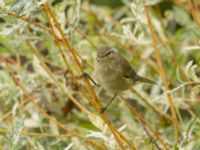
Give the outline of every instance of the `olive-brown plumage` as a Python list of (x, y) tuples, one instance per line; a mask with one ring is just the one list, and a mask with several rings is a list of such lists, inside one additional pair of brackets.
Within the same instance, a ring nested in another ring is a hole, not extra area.
[(95, 69), (93, 74), (93, 78), (97, 81), (99, 85), (103, 87), (105, 90), (114, 95), (114, 96), (111, 101), (110, 101), (106, 107), (102, 108), (102, 112), (104, 112), (109, 105), (117, 94), (118, 93), (125, 90), (129, 89), (132, 86), (137, 82), (144, 82), (153, 84), (157, 84), (155, 82), (143, 77), (139, 76), (126, 59), (112, 48), (108, 46), (104, 46), (99, 49), (97, 53), (97, 56), (95, 64)]
[(156, 83), (146, 78), (139, 76), (126, 59), (112, 48), (108, 46), (104, 46), (98, 50), (97, 55), (95, 66), (94, 75), (95, 80), (107, 91), (114, 94), (118, 94), (117, 93), (128, 89), (137, 82), (142, 82), (151, 83), (155, 84)]

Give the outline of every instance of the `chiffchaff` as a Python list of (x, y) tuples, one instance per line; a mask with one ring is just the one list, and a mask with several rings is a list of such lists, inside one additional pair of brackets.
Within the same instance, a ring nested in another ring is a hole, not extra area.
[(100, 111), (104, 112), (109, 105), (113, 100), (118, 93), (120, 92), (128, 89), (137, 82), (143, 82), (147, 83), (156, 84), (155, 82), (143, 77), (139, 76), (126, 59), (114, 49), (108, 46), (104, 46), (99, 49), (97, 53), (97, 56), (95, 65), (95, 69), (93, 75), (94, 79), (98, 82), (98, 84), (104, 88), (105, 90), (114, 95), (110, 102)]

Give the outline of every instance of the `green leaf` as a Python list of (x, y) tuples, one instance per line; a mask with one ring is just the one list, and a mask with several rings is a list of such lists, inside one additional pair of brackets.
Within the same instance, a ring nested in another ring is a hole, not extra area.
[(19, 11), (23, 10), (24, 7), (28, 4), (33, 2), (35, 0), (17, 0), (11, 5), (10, 10), (11, 11)]

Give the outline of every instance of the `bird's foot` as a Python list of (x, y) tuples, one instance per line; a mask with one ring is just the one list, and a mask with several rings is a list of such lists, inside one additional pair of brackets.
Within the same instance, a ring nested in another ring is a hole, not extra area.
[(100, 113), (104, 113), (106, 109), (106, 107), (101, 107), (100, 109)]

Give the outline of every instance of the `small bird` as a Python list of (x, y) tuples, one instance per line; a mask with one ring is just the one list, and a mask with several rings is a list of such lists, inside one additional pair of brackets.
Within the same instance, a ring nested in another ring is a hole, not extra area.
[(94, 80), (108, 92), (114, 95), (107, 105), (101, 109), (102, 114), (103, 113), (115, 98), (119, 92), (123, 91), (128, 89), (137, 82), (143, 82), (152, 84), (156, 84), (155, 82), (146, 78), (139, 76), (126, 59), (113, 48), (108, 46), (104, 46), (97, 50), (97, 56), (95, 64), (95, 68), (93, 74), (93, 76)]

